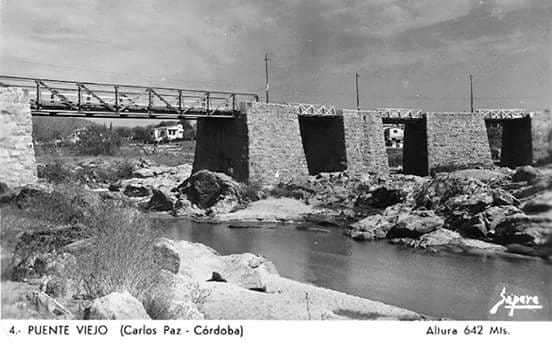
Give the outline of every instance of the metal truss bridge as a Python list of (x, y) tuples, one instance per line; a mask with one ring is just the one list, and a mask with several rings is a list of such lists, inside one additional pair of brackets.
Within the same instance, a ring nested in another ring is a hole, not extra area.
[(233, 117), (239, 112), (240, 102), (249, 101), (258, 101), (258, 95), (251, 93), (184, 89), (115, 84), (69, 81), (0, 75), (0, 87), (17, 87), (28, 89), (31, 95), (31, 111), (33, 116), (63, 116), (70, 117), (83, 116), (99, 118), (180, 119), (192, 119), (202, 117)]

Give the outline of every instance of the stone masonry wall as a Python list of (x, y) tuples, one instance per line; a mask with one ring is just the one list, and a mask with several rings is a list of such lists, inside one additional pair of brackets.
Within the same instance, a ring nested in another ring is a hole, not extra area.
[(534, 113), (531, 118), (532, 144), (532, 160), (536, 163), (547, 162), (551, 160), (552, 146), (552, 114), (550, 110), (546, 110), (546, 111)]
[(389, 173), (389, 168), (387, 155), (385, 146), (383, 126), (381, 117), (377, 113), (371, 112), (344, 109), (343, 112), (343, 118), (345, 137), (345, 144), (347, 160), (347, 170), (352, 174), (369, 173), (378, 173), (385, 174)]
[(249, 181), (261, 181), (265, 183), (276, 183), (283, 180), (288, 180), (298, 176), (308, 176), (307, 163), (302, 143), (298, 117), (293, 106), (277, 104), (269, 104), (256, 102), (248, 105), (246, 112), (246, 118), (248, 131), (249, 165)]
[(462, 113), (429, 113), (426, 120), (427, 132), (428, 164), (430, 173), (479, 166), (492, 166), (491, 154), (486, 131), (486, 126), (483, 117), (476, 114)]
[(6, 184), (11, 188), (35, 182), (37, 178), (37, 170), (32, 139), (32, 120), (31, 116), (28, 92), (17, 88), (0, 88), (0, 181)]

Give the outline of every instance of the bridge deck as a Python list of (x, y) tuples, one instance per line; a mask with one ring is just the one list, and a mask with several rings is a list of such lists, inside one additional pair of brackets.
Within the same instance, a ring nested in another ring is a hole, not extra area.
[(185, 89), (128, 85), (41, 79), (0, 75), (0, 86), (7, 87), (17, 87), (28, 89), (31, 94), (31, 111), (34, 116), (80, 116), (104, 118), (158, 118), (167, 119), (213, 117), (234, 117), (239, 111), (239, 102), (258, 100), (257, 94), (235, 92)]

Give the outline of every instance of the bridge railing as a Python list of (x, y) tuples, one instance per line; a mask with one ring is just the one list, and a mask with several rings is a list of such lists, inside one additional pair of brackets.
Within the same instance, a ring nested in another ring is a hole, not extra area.
[(111, 113), (122, 117), (134, 114), (146, 115), (150, 117), (169, 114), (182, 116), (193, 115), (233, 115), (238, 112), (240, 102), (258, 100), (258, 95), (251, 93), (240, 93), (221, 91), (184, 89), (118, 84), (55, 80), (0, 75), (0, 86), (11, 86), (29, 89), (31, 93), (31, 109), (35, 112), (52, 113), (56, 112), (71, 113), (84, 113), (88, 115)]

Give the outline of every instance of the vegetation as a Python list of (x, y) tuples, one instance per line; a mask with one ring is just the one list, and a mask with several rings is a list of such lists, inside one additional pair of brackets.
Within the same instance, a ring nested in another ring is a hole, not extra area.
[(35, 117), (32, 117), (33, 139), (38, 142), (49, 142), (67, 137), (69, 135), (76, 129), (83, 128), (96, 125), (93, 122), (85, 119), (73, 118)]
[(108, 128), (105, 126), (93, 126), (87, 127), (84, 131), (79, 134), (79, 139), (77, 143), (77, 149), (80, 154), (93, 155), (113, 155), (117, 153), (122, 143), (121, 138), (116, 131), (113, 131), (112, 127)]
[[(43, 235), (56, 236), (63, 233), (54, 231), (61, 226), (71, 226), (84, 230), (79, 234), (79, 238), (90, 238), (88, 250), (76, 254), (74, 264), (64, 270), (64, 279), (71, 279), (80, 290), (79, 294), (91, 297), (98, 297), (117, 291), (127, 290), (134, 296), (141, 298), (149, 286), (154, 283), (156, 269), (153, 260), (153, 244), (160, 234), (151, 226), (151, 221), (135, 209), (126, 207), (121, 201), (109, 200), (102, 200), (97, 194), (83, 190), (79, 185), (68, 185), (60, 184), (52, 191), (33, 192), (22, 196), (13, 204), (1, 209), (2, 218), (3, 247), (10, 252), (17, 250), (23, 233), (41, 232), (40, 243), (28, 247), (42, 250), (42, 254), (60, 249), (53, 246), (45, 246)], [(27, 255), (32, 259), (39, 253), (35, 251), (31, 253), (18, 252), (18, 256)], [(57, 238), (48, 242), (63, 246), (66, 241)]]

